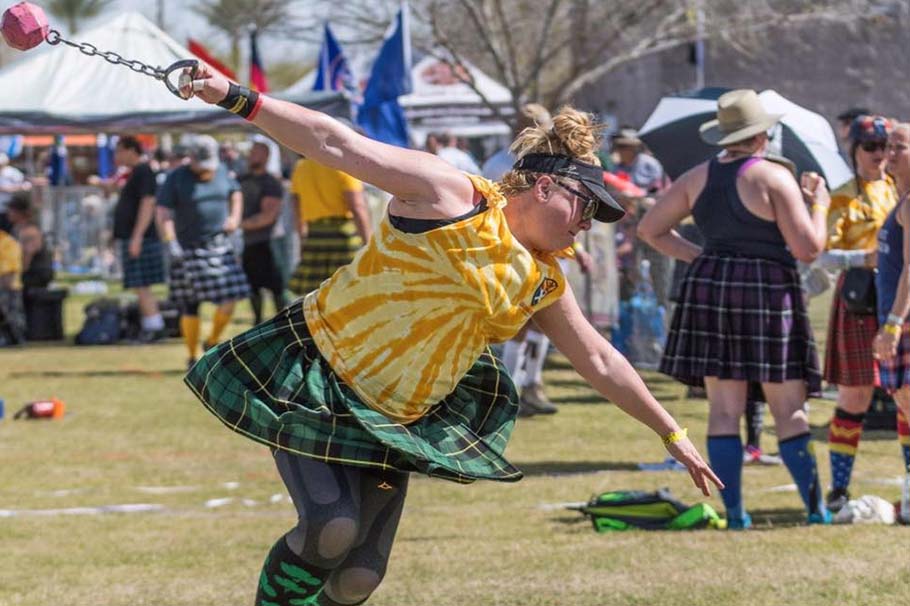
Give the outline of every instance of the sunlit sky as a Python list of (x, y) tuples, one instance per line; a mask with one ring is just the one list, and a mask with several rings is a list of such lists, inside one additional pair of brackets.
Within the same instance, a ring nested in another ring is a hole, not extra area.
[[(227, 38), (210, 27), (205, 20), (189, 8), (194, 2), (181, 0), (164, 0), (164, 16), (167, 33), (177, 41), (185, 45), (189, 36), (193, 37), (217, 52), (226, 52), (228, 45)], [(299, 41), (289, 42), (281, 42), (271, 37), (259, 43), (260, 51), (267, 66), (269, 59), (274, 61), (294, 59), (313, 60), (319, 48)], [(126, 10), (140, 12), (155, 23), (157, 12), (157, 0), (116, 0), (113, 6), (93, 23), (110, 18), (111, 14)], [(244, 47), (243, 52), (248, 52)]]

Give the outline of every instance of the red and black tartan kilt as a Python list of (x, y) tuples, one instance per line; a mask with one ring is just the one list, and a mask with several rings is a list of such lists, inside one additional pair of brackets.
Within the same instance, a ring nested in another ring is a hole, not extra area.
[(872, 344), (878, 330), (878, 322), (875, 315), (856, 315), (847, 310), (841, 295), (845, 274), (841, 272), (833, 297), (826, 347), (824, 378), (827, 382), (837, 385), (854, 386), (879, 385), (879, 373), (878, 362), (874, 359)]

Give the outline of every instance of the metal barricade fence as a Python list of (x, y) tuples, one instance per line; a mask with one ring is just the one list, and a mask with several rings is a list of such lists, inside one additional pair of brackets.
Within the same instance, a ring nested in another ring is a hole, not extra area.
[(54, 253), (55, 262), (58, 268), (66, 272), (87, 274), (108, 278), (114, 277), (119, 274), (119, 267), (112, 237), (113, 209), (117, 197), (107, 197), (101, 188), (90, 186), (59, 186), (43, 188), (40, 194), (40, 224)]

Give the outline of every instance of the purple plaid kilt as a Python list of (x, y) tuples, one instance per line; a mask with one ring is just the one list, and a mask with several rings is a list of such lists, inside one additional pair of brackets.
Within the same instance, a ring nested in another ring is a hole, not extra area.
[(243, 299), (249, 296), (250, 289), (232, 242), (227, 236), (218, 235), (202, 245), (184, 251), (182, 256), (171, 260), (169, 288), (171, 300), (178, 306), (209, 302), (217, 304)]
[(878, 330), (878, 322), (875, 315), (857, 315), (848, 311), (841, 295), (845, 274), (841, 272), (833, 297), (826, 344), (824, 379), (833, 385), (862, 386), (879, 384), (879, 365), (874, 358), (872, 345)]
[(910, 386), (910, 322), (904, 322), (902, 331), (897, 348), (897, 355), (891, 359), (878, 361), (881, 388), (891, 394), (906, 386)]
[(690, 386), (704, 386), (704, 377), (774, 383), (801, 379), (806, 382), (808, 395), (820, 395), (821, 381), (816, 347), (797, 270), (779, 263), (758, 258), (726, 257), (703, 254), (691, 264), (681, 285), (679, 298), (659, 370)]

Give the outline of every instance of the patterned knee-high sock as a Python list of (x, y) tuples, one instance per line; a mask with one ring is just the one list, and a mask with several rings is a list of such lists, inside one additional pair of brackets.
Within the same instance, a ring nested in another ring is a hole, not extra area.
[(815, 457), (811, 445), (811, 437), (809, 433), (804, 433), (778, 442), (781, 456), (796, 484), (809, 514), (819, 514), (824, 515), (826, 511), (823, 503)]
[(846, 490), (850, 483), (855, 457), (862, 434), (864, 413), (852, 414), (837, 407), (829, 428), (829, 455), (832, 480), (832, 488)]
[(744, 520), (745, 514), (742, 502), (741, 483), (743, 460), (743, 445), (740, 435), (730, 435), (728, 436), (709, 436), (707, 440), (707, 450), (711, 466), (725, 486), (721, 493), (725, 508), (727, 519), (735, 524)]
[(312, 566), (306, 563), (288, 547), (284, 535), (274, 545), (266, 558), (260, 577), (254, 606), (318, 606), (325, 582), (331, 571)]
[(904, 472), (910, 471), (910, 424), (904, 414), (898, 409), (897, 416), (897, 428), (899, 440), (903, 456), (904, 466)]

